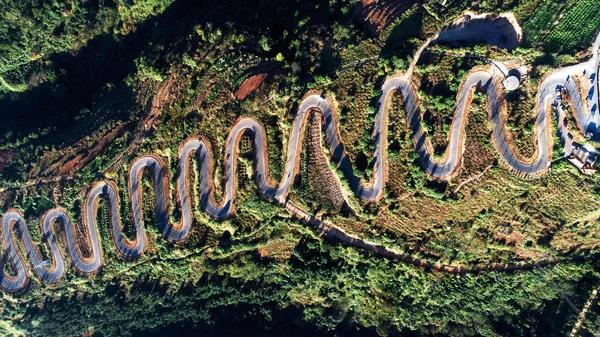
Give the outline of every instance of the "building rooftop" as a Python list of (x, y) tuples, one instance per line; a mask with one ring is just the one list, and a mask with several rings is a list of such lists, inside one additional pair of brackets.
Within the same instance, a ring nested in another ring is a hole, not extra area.
[(573, 143), (573, 149), (571, 153), (567, 158), (572, 164), (579, 168), (582, 173), (587, 174), (594, 174), (597, 170), (595, 165), (596, 161), (596, 152), (590, 150), (594, 149), (575, 143)]

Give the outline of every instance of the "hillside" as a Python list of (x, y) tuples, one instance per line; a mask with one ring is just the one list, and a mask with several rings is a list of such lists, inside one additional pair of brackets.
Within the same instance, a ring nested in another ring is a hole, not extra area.
[[(597, 84), (600, 5), (594, 0), (459, 1), (312, 1), (75, 0), (69, 1), (0, 3), (0, 215), (2, 219), (1, 336), (151, 336), (200, 334), (214, 336), (539, 336), (594, 335), (600, 327), (600, 305), (595, 295), (600, 284), (600, 269), (596, 258), (600, 243), (600, 187), (591, 148), (600, 146)], [(507, 89), (510, 75), (518, 87)]]

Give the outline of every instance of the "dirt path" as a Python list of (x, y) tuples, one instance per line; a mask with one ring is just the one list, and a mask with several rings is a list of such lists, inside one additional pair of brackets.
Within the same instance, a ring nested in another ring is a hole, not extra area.
[[(591, 295), (588, 300), (584, 306), (583, 310), (580, 311), (578, 319), (570, 334), (570, 337), (575, 337), (580, 330), (585, 319), (587, 312), (593, 304), (597, 297), (598, 293), (598, 289), (594, 289)], [(597, 332), (591, 331), (593, 335), (597, 336)]]
[(519, 270), (530, 270), (544, 266), (556, 264), (565, 261), (560, 259), (545, 259), (537, 261), (519, 263), (499, 264), (492, 264), (468, 267), (434, 263), (425, 259), (419, 259), (384, 246), (376, 244), (347, 233), (342, 229), (333, 224), (324, 222), (314, 217), (291, 202), (285, 202), (285, 208), (300, 219), (315, 229), (318, 233), (331, 240), (341, 242), (350, 246), (361, 248), (381, 256), (411, 264), (415, 266), (452, 274), (459, 274), (476, 273), (490, 271), (507, 272)]
[(146, 109), (148, 114), (138, 123), (138, 130), (133, 137), (133, 139), (127, 149), (121, 153), (110, 163), (106, 167), (102, 172), (116, 171), (122, 167), (124, 158), (129, 156), (135, 153), (145, 138), (153, 133), (163, 111), (164, 106), (171, 99), (170, 91), (176, 79), (176, 71), (174, 71), (161, 86), (156, 94), (149, 103)]

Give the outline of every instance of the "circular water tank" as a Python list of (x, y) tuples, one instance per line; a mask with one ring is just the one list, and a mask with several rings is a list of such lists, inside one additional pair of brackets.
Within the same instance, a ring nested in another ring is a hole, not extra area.
[(517, 89), (520, 83), (519, 78), (516, 76), (508, 76), (503, 82), (503, 84), (506, 90), (511, 91)]

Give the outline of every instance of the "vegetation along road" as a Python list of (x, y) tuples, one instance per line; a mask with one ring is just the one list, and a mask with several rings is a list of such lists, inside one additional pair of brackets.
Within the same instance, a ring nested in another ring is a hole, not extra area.
[[(52, 260), (45, 262), (29, 234), (22, 216), (16, 209), (6, 212), (2, 220), (3, 239), (7, 247), (8, 259), (13, 263), (13, 276), (2, 270), (0, 274), (0, 285), (5, 291), (14, 292), (22, 290), (27, 286), (29, 276), (28, 266), (15, 243), (20, 238), (36, 273), (42, 280), (52, 283), (61, 279), (65, 272), (65, 261), (58, 246), (53, 226), (57, 221), (64, 225), (68, 252), (76, 270), (87, 275), (96, 273), (102, 267), (102, 255), (96, 216), (100, 198), (108, 199), (112, 238), (120, 254), (127, 258), (136, 258), (144, 252), (146, 244), (141, 206), (142, 202), (141, 176), (148, 169), (153, 175), (158, 225), (167, 240), (178, 241), (185, 239), (191, 229), (193, 204), (189, 186), (190, 159), (195, 155), (199, 164), (199, 202), (209, 215), (217, 219), (223, 219), (233, 215), (235, 206), (237, 147), (242, 134), (250, 133), (254, 143), (255, 178), (261, 194), (266, 198), (277, 202), (303, 218), (311, 218), (307, 213), (288, 204), (286, 199), (299, 168), (299, 159), (303, 135), (302, 131), (311, 110), (321, 110), (326, 143), (354, 193), (364, 201), (376, 201), (382, 196), (386, 177), (387, 108), (395, 92), (402, 95), (409, 122), (422, 165), (431, 176), (443, 179), (453, 174), (459, 166), (464, 148), (464, 130), (471, 98), (475, 89), (483, 91), (487, 96), (488, 115), (493, 125), (493, 137), (496, 147), (506, 164), (517, 173), (527, 175), (543, 174), (548, 168), (551, 158), (550, 127), (548, 119), (551, 104), (559, 100), (557, 93), (563, 88), (568, 91), (576, 111), (576, 117), (583, 132), (596, 138), (600, 117), (596, 112), (598, 101), (597, 85), (591, 84), (589, 97), (582, 97), (574, 81), (570, 80), (571, 75), (583, 73), (593, 82), (598, 69), (599, 34), (594, 43), (592, 59), (587, 62), (560, 69), (546, 77), (539, 86), (537, 96), (536, 139), (537, 152), (531, 160), (517, 158), (507, 143), (502, 119), (501, 86), (490, 70), (471, 71), (463, 81), (458, 96), (446, 154), (440, 160), (434, 157), (431, 145), (421, 125), (421, 115), (409, 75), (389, 77), (383, 85), (373, 128), (373, 142), (375, 147), (371, 182), (363, 182), (353, 174), (352, 162), (345, 153), (334, 111), (328, 100), (318, 95), (310, 95), (303, 100), (296, 114), (290, 135), (284, 174), (279, 184), (273, 183), (268, 172), (267, 142), (265, 129), (252, 117), (241, 117), (233, 126), (226, 141), (225, 164), (225, 192), (221, 201), (214, 199), (211, 151), (207, 141), (201, 138), (189, 138), (180, 146), (176, 188), (181, 214), (181, 223), (169, 224), (170, 212), (169, 178), (165, 163), (157, 156), (144, 156), (134, 161), (129, 170), (128, 187), (136, 234), (133, 241), (127, 239), (122, 233), (123, 228), (120, 222), (116, 186), (109, 182), (99, 182), (90, 189), (84, 204), (84, 220), (92, 255), (88, 258), (83, 256), (76, 238), (74, 225), (66, 211), (56, 208), (48, 211), (40, 222)], [(392, 256), (389, 251), (346, 234), (334, 227), (319, 225), (325, 234), (355, 246), (361, 247), (386, 256)], [(557, 123), (559, 135), (565, 132), (563, 123)], [(14, 236), (14, 228), (21, 234)]]

